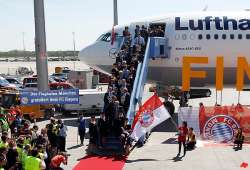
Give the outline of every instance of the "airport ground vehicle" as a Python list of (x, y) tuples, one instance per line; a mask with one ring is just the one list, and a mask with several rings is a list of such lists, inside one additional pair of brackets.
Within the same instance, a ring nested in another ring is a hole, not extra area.
[[(191, 88), (187, 93), (186, 91), (187, 98), (190, 99), (195, 98), (210, 97), (212, 93), (210, 89), (204, 88)], [(174, 96), (172, 97), (176, 100), (179, 100), (180, 99), (182, 94), (182, 90), (178, 87), (176, 87), (172, 88), (169, 92), (169, 95)]]
[[(49, 83), (49, 86), (50, 90), (54, 90), (65, 89), (71, 89), (75, 88), (72, 84), (65, 82), (52, 82), (54, 83)], [(34, 90), (38, 90), (37, 83), (26, 83), (23, 89), (24, 90), (30, 91)]]
[(35, 76), (31, 77), (27, 77), (23, 79), (23, 86), (26, 87), (24, 86), (28, 83), (37, 83), (37, 77), (33, 77)]
[(12, 85), (16, 86), (18, 88), (23, 88), (23, 86), (21, 82), (17, 80), (19, 79), (11, 77), (6, 77), (5, 79)]
[(93, 86), (93, 71), (94, 70), (90, 69), (81, 70), (83, 69), (77, 70), (79, 69), (72, 71), (69, 72), (68, 77), (68, 82), (72, 84), (75, 87), (79, 89), (91, 89)]
[(210, 97), (212, 93), (210, 89), (202, 88), (191, 88), (189, 92), (189, 94), (190, 98), (194, 98), (205, 97)]
[(38, 90), (37, 87), (37, 83), (25, 83), (24, 88), (23, 86), (23, 90), (31, 91), (34, 90)]
[(68, 74), (70, 71), (71, 70), (67, 67), (55, 67), (55, 73), (63, 73)]
[(55, 83), (51, 83), (49, 84), (50, 90), (67, 89), (71, 89), (75, 88), (71, 83), (63, 82), (53, 82)]
[(87, 89), (85, 90), (80, 90), (79, 93), (79, 104), (66, 104), (62, 105), (63, 113), (66, 114), (76, 112), (81, 112), (87, 114), (93, 114), (100, 113), (103, 109), (104, 105), (104, 101), (103, 101), (105, 93), (105, 91), (99, 91), (96, 89)]
[(52, 78), (56, 81), (64, 82), (65, 81), (68, 79), (68, 75), (65, 73), (53, 73), (50, 77)]
[[(37, 81), (37, 75), (33, 75), (32, 77), (25, 77), (23, 80), (23, 86), (25, 89), (26, 84), (37, 84), (38, 79)], [(51, 77), (48, 78), (50, 84), (51, 83), (57, 82)], [(35, 87), (34, 85), (33, 87)]]
[[(169, 96), (176, 100), (179, 100), (181, 98), (182, 92), (181, 87), (175, 86), (170, 86), (168, 87), (163, 85), (157, 84), (156, 87), (151, 87), (150, 90), (151, 92), (156, 91), (159, 95), (163, 97), (168, 98)], [(186, 94), (188, 99), (191, 98), (195, 98), (210, 97), (212, 93), (210, 89), (206, 88), (201, 88), (197, 87), (195, 88), (191, 88)]]
[(0, 88), (6, 88), (13, 89), (17, 89), (17, 87), (16, 86), (11, 84), (4, 78), (0, 76)]
[(53, 111), (54, 106), (52, 105), (36, 105), (28, 106), (20, 105), (20, 100), (19, 98), (20, 94), (19, 92), (14, 90), (9, 90), (4, 89), (0, 90), (0, 105), (7, 110), (8, 110), (14, 105), (19, 105), (20, 110), (24, 117), (25, 118), (31, 120), (42, 118), (48, 118), (52, 116), (53, 116), (54, 112)]
[(110, 79), (110, 75), (105, 73), (103, 73), (97, 70), (94, 70), (93, 73), (94, 75), (98, 75), (99, 77), (99, 83), (109, 83)]

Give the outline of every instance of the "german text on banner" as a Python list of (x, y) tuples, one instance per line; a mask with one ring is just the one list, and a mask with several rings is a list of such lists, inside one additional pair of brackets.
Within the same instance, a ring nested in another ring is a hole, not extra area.
[(39, 91), (21, 91), (21, 96), (20, 94), (21, 101), (21, 105), (33, 105), (52, 104), (79, 104), (79, 89), (69, 89), (65, 90), (57, 90)]

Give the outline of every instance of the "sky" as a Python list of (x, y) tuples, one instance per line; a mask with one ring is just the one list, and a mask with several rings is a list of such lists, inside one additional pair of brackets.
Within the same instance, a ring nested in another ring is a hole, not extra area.
[[(47, 38), (47, 50), (73, 50), (73, 37), (72, 32), (75, 32), (76, 45), (76, 49), (79, 50), (83, 48), (87, 45), (96, 40), (101, 33), (112, 28), (113, 20), (113, 0), (44, 0), (45, 4), (46, 40)], [(208, 8), (208, 11), (226, 11), (250, 9), (250, 0), (118, 0), (118, 8), (119, 24), (128, 23), (137, 19), (155, 16), (170, 12), (198, 11), (202, 11), (207, 4)], [(0, 0), (0, 51), (17, 50), (23, 50), (23, 36), (24, 34), (25, 50), (34, 50), (34, 29), (35, 31), (34, 21), (33, 0)]]

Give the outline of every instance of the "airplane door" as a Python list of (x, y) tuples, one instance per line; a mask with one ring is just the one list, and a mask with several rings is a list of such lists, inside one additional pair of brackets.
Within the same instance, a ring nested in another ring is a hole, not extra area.
[(151, 42), (150, 49), (151, 47), (150, 53), (151, 51), (151, 56), (153, 56), (153, 58), (170, 58), (171, 53), (170, 55), (171, 48), (169, 45), (169, 39), (167, 35), (166, 23), (161, 23), (157, 22), (159, 23), (151, 23), (149, 27), (150, 29), (149, 35), (151, 38)]

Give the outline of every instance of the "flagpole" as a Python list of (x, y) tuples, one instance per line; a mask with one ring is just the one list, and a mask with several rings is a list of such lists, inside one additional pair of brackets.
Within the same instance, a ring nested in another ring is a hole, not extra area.
[(114, 26), (118, 25), (118, 9), (117, 5), (118, 7), (117, 0), (113, 0), (113, 20), (114, 18), (113, 24)]
[(217, 89), (216, 92), (216, 101), (215, 105), (217, 105)]
[(238, 104), (240, 104), (240, 91), (238, 91)]
[[(173, 119), (171, 115), (169, 119), (171, 119), (171, 121), (174, 125), (177, 131), (178, 131), (178, 126), (174, 120)], [(155, 91), (154, 90), (154, 95), (158, 96), (157, 92)], [(168, 120), (168, 119), (167, 118), (167, 120)]]
[(223, 93), (222, 95), (222, 89), (221, 92), (221, 107), (222, 105), (223, 95), (222, 97)]
[(175, 127), (178, 132), (178, 126), (174, 120), (173, 121), (172, 115), (170, 118), (172, 122), (175, 126)]

